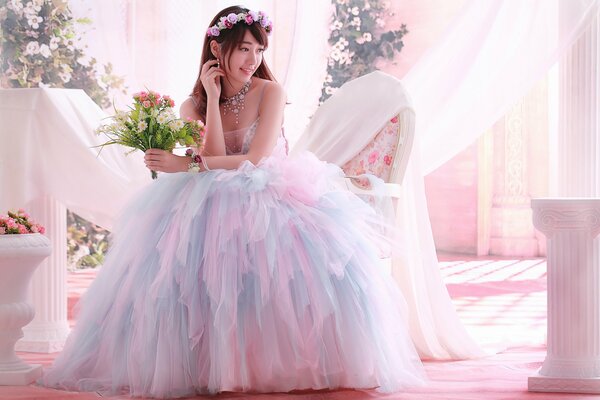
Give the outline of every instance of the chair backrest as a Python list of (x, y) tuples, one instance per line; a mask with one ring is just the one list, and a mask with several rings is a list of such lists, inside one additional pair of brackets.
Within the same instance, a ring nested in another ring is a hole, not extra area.
[(347, 176), (355, 176), (367, 173), (375, 175), (388, 183), (396, 183), (401, 184), (405, 173), (414, 139), (415, 118), (414, 111), (407, 107), (387, 122), (384, 126), (362, 150), (342, 167)]

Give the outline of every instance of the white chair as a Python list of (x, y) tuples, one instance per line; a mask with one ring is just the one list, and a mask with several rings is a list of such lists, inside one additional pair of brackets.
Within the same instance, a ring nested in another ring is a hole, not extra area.
[[(368, 202), (389, 220), (394, 221), (397, 204), (402, 194), (401, 186), (407, 167), (414, 140), (415, 128), (415, 113), (409, 98), (401, 82), (396, 78), (384, 73), (377, 71), (346, 83), (331, 96), (314, 114), (309, 125), (292, 151), (311, 150), (321, 159), (339, 165), (347, 176), (341, 184)], [(383, 267), (391, 273), (391, 258), (384, 257)], [(371, 176), (379, 177), (384, 183), (372, 181)]]

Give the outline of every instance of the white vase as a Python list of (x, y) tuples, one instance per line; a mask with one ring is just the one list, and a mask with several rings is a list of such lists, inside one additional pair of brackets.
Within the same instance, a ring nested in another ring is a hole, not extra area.
[(0, 385), (27, 385), (41, 376), (42, 370), (41, 365), (29, 365), (22, 361), (15, 353), (15, 344), (23, 335), (22, 328), (33, 320), (35, 311), (32, 305), (27, 302), (29, 288), (32, 275), (41, 262), (50, 255), (52, 247), (49, 239), (41, 234), (2, 234), (0, 238)]

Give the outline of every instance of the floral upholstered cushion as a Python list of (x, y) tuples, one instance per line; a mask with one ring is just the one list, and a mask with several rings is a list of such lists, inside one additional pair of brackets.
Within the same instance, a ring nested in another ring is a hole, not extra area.
[[(390, 120), (384, 127), (364, 149), (352, 159), (343, 166), (342, 168), (347, 176), (358, 176), (366, 173), (375, 175), (384, 181), (389, 182), (394, 159), (399, 141), (399, 136), (400, 132), (399, 125), (399, 116), (397, 115)], [(352, 181), (357, 185), (362, 186), (360, 181)], [(368, 186), (368, 181), (364, 183)]]

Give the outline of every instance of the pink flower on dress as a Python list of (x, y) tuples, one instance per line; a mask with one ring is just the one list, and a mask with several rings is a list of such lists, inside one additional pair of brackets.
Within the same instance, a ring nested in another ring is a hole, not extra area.
[(368, 160), (369, 164), (373, 164), (377, 161), (379, 157), (379, 153), (376, 151), (374, 151), (370, 153)]
[(384, 157), (384, 161), (387, 166), (391, 165), (392, 159), (393, 158), (389, 155), (385, 155)]
[(398, 122), (398, 116), (394, 116), (390, 121), (390, 122), (395, 124), (396, 123)]

